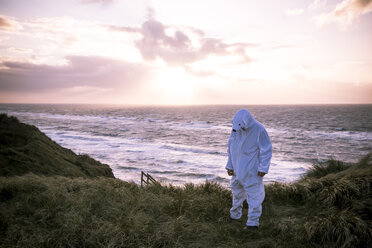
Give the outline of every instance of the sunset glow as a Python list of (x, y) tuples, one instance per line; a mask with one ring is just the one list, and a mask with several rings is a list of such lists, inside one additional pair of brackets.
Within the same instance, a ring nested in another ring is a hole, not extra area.
[(58, 1), (36, 0), (25, 1), (17, 0), (0, 0), (0, 103), (74, 103), (157, 104), (161, 105), (174, 104), (275, 104), (372, 103), (372, 1), (359, 0), (243, 1), (180, 1), (74, 0)]

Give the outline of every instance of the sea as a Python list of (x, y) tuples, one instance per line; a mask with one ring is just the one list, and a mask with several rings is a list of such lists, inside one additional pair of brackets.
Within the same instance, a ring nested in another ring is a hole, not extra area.
[(237, 110), (247, 108), (255, 118), (265, 126), (273, 145), (273, 154), (269, 173), (264, 178), (264, 183), (277, 182), (293, 182), (300, 179), (314, 163), (320, 163), (332, 158), (346, 162), (356, 162), (363, 156), (372, 151), (372, 105), (247, 105), (159, 106), (81, 105), (47, 104), (0, 104), (0, 112), (17, 117), (20, 121), (36, 126), (54, 141), (78, 154), (86, 154), (110, 166), (115, 176), (120, 179), (140, 184), (141, 172), (148, 173), (157, 180), (166, 184), (181, 185), (188, 183), (203, 183), (207, 181), (214, 181), (227, 186), (230, 178), (224, 169), (227, 161), (227, 144), (232, 126), (231, 121)]

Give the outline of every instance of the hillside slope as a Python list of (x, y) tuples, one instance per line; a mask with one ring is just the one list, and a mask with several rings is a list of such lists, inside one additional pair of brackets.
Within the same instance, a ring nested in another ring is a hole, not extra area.
[(0, 114), (0, 176), (10, 176), (23, 175), (30, 172), (39, 175), (45, 175), (49, 176), (56, 175), (71, 177), (95, 177), (97, 176), (114, 177), (111, 169), (108, 165), (102, 164), (86, 155), (77, 155), (70, 150), (62, 147), (53, 141), (35, 127), (20, 122), (14, 117), (9, 117), (4, 114)]
[[(173, 247), (328, 247), (371, 247), (372, 243), (371, 158), (370, 155), (356, 165), (348, 166), (336, 161), (316, 168), (318, 174), (328, 171), (320, 177), (305, 177), (302, 181), (291, 184), (271, 184), (266, 186), (266, 197), (263, 207), (260, 229), (255, 232), (244, 232), (242, 228), (246, 220), (246, 216), (239, 222), (229, 222), (229, 209), (231, 205), (231, 195), (230, 190), (209, 182), (199, 185), (187, 184), (182, 187), (166, 186), (153, 186), (141, 188), (134, 184), (108, 178), (83, 178), (49, 177), (28, 174), (20, 177), (0, 177), (0, 247)], [(245, 214), (248, 207), (244, 204)], [(336, 168), (332, 164), (341, 164)]]

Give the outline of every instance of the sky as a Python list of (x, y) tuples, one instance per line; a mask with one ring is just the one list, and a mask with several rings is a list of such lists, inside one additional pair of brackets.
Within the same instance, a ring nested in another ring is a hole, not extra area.
[(347, 104), (372, 103), (372, 0), (263, 0), (259, 1), (243, 0), (133, 0), (0, 0), (0, 103), (73, 103), (106, 104), (174, 105), (219, 104)]

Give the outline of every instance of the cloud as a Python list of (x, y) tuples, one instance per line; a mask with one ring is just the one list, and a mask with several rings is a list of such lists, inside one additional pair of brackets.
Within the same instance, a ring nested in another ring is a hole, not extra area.
[(310, 9), (315, 10), (313, 9), (318, 9), (320, 7), (325, 5), (327, 1), (325, 0), (315, 0), (307, 7)]
[(111, 4), (115, 2), (115, 0), (80, 0), (81, 3), (88, 4), (98, 4), (107, 5)]
[(161, 23), (153, 19), (151, 19), (142, 24), (140, 31), (142, 35), (142, 39), (136, 42), (136, 47), (140, 50), (142, 57), (146, 60), (154, 60), (158, 57), (162, 59), (169, 64), (176, 65), (193, 62), (193, 61), (198, 60), (198, 55), (195, 48), (194, 49), (188, 36), (180, 30), (177, 30), (171, 35), (166, 34), (166, 27)]
[(0, 16), (0, 28), (4, 29), (2, 28), (7, 29), (12, 28), (12, 25), (8, 19), (2, 16)]
[[(21, 24), (23, 28), (22, 32), (11, 32), (17, 35), (17, 48), (25, 49), (26, 48), (32, 48), (33, 52), (37, 59), (39, 64), (58, 64), (65, 55), (76, 54), (87, 56), (92, 56), (111, 57), (120, 59), (124, 59), (131, 62), (137, 62), (142, 61), (141, 55), (138, 49), (134, 46), (134, 41), (142, 37), (139, 32), (140, 27), (136, 26), (127, 28), (100, 24), (95, 22), (79, 20), (72, 17), (64, 16), (65, 17), (37, 18), (24, 20), (14, 19), (17, 23)], [(0, 37), (1, 46), (0, 51), (5, 55), (4, 51), (10, 52), (11, 56), (15, 56), (20, 53), (13, 49), (11, 51), (7, 49), (15, 46), (13, 38)]]
[(194, 29), (186, 29), (184, 30), (176, 27), (168, 26), (154, 19), (150, 19), (143, 23), (139, 31), (142, 36), (142, 38), (136, 42), (137, 49), (139, 49), (144, 60), (156, 60), (158, 57), (168, 64), (177, 66), (184, 65), (205, 59), (208, 55), (225, 56), (238, 56), (248, 63), (252, 61), (245, 52), (245, 48), (256, 45), (248, 43), (226, 43), (221, 39), (205, 37), (204, 33)]
[(318, 24), (321, 26), (327, 25), (333, 23), (338, 23), (343, 26), (346, 27), (352, 24), (352, 22), (360, 16), (364, 14), (368, 13), (372, 11), (372, 0), (344, 0), (338, 4), (332, 12), (320, 15), (318, 18)]
[(7, 50), (13, 53), (24, 54), (30, 54), (34, 51), (31, 49), (17, 48), (13, 47), (9, 47)]
[(261, 48), (262, 51), (271, 51), (285, 49), (290, 49), (298, 47), (296, 45), (284, 44), (271, 44), (267, 46)]
[(297, 16), (302, 14), (304, 10), (302, 9), (287, 9), (285, 12), (286, 15), (293, 16)]
[(141, 83), (145, 82), (151, 71), (143, 65), (135, 64), (109, 58), (88, 56), (69, 56), (64, 58), (68, 61), (65, 65), (55, 66), (35, 64), (28, 62), (19, 62), (3, 61), (0, 66), (0, 91), (17, 92), (33, 92), (46, 91), (54, 89), (79, 88), (97, 88), (120, 89), (129, 90), (136, 87)]
[(13, 31), (20, 30), (22, 27), (19, 23), (8, 17), (0, 15), (0, 31)]
[(110, 31), (116, 31), (130, 33), (138, 33), (140, 32), (140, 28), (138, 27), (122, 27), (111, 25), (103, 25), (103, 27), (105, 27)]
[[(193, 27), (168, 25), (155, 19), (153, 12), (149, 11), (148, 19), (140, 25), (126, 26), (110, 25), (78, 20), (71, 17), (37, 18), (18, 22), (23, 25), (25, 31), (20, 34), (26, 44), (33, 44), (31, 55), (35, 55), (36, 60), (31, 62), (39, 64), (60, 65), (64, 56), (71, 54), (77, 54), (87, 56), (111, 57), (137, 63), (145, 62), (148, 66), (173, 66), (182, 67), (192, 75), (207, 75), (221, 67), (240, 64), (244, 66), (252, 62), (252, 58), (247, 53), (249, 48), (258, 45), (244, 42), (228, 42), (224, 39), (208, 36), (201, 30)], [(9, 42), (4, 44), (13, 57), (19, 55), (22, 51), (26, 53), (25, 47), (18, 47), (13, 50), (14, 45)], [(209, 68), (195, 67), (193, 72), (185, 67), (198, 61), (209, 61)], [(7, 61), (15, 59), (11, 58)]]
[(202, 78), (210, 76), (216, 75), (216, 73), (212, 71), (198, 70), (196, 70), (187, 65), (184, 68), (186, 72), (194, 76), (198, 77), (202, 77)]
[(203, 60), (212, 55), (223, 57), (233, 56), (237, 58), (240, 63), (249, 63), (253, 61), (246, 53), (245, 49), (250, 47), (257, 46), (256, 44), (240, 42), (228, 43), (222, 39), (210, 37), (206, 37), (205, 33), (201, 30), (193, 27), (183, 27), (167, 25), (159, 21), (154, 18), (154, 10), (150, 8), (148, 11), (147, 20), (140, 26), (124, 26), (124, 27), (109, 25), (103, 26), (108, 30), (114, 32), (122, 32), (130, 34), (137, 34), (141, 37), (135, 40), (135, 45), (141, 54), (144, 61), (155, 61), (159, 59), (172, 66), (185, 66), (198, 61)]

